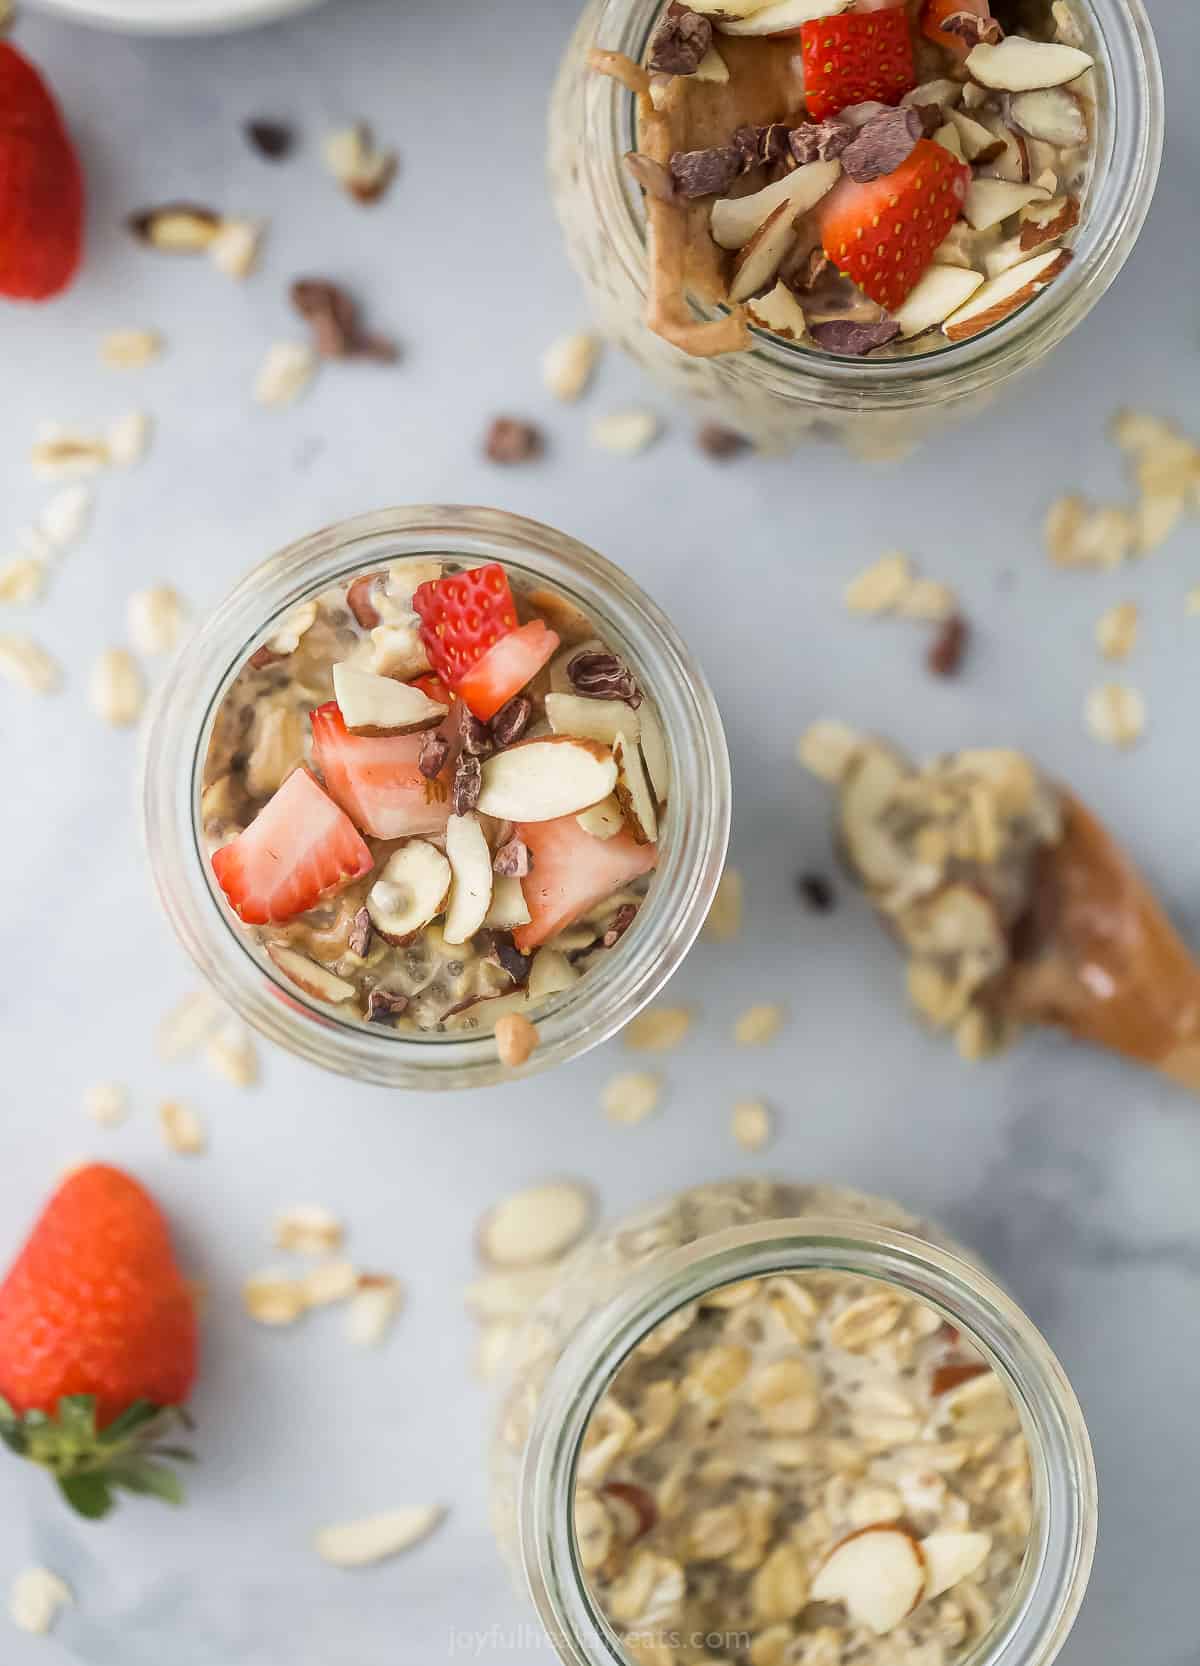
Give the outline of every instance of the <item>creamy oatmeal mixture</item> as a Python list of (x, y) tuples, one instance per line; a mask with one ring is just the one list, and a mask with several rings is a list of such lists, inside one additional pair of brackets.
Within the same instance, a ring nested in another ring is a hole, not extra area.
[[(621, 79), (638, 98), (638, 148), (625, 161), (645, 197), (651, 260), (648, 324), (688, 353), (708, 357), (752, 346), (750, 325), (835, 355), (895, 355), (967, 340), (1024, 307), (1070, 264), (1069, 239), (1083, 214), (1097, 125), (1096, 80), (1083, 29), (1066, 0), (942, 0), (671, 0), (651, 37), (644, 64), (596, 50), (592, 67)], [(725, 313), (704, 323), (692, 312), (687, 296)]]
[(489, 1029), (572, 985), (633, 926), (657, 859), (657, 838), (670, 784), (667, 751), (654, 706), (629, 669), (575, 606), (548, 588), (515, 587), (499, 564), (473, 569), (411, 559), (329, 591), (299, 608), (242, 669), (219, 708), (205, 767), (200, 819), (215, 873), (230, 906), (256, 934), (280, 972), (305, 992), (369, 1023), (419, 1031)]
[(803, 1273), (732, 1284), (665, 1320), (626, 1362), (592, 1415), (579, 1460), (575, 1510), (579, 1553), (595, 1596), (635, 1661), (650, 1666), (705, 1662), (755, 1666), (943, 1666), (967, 1653), (989, 1629), (1016, 1583), (1031, 1528), (1032, 1494), (1027, 1448), (1008, 1391), (975, 1350), (930, 1307), (887, 1285), (839, 1273)]

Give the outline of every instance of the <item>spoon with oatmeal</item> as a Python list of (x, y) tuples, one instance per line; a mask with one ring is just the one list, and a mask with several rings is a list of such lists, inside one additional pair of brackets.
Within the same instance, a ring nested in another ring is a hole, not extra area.
[(1200, 1094), (1200, 964), (1185, 945), (1139, 870), (1099, 821), (1070, 791), (1049, 782), (1023, 754), (1008, 750), (963, 750), (917, 766), (888, 744), (833, 722), (814, 723), (801, 741), (801, 761), (838, 790), (838, 840), (848, 866), (908, 956), (907, 987), (913, 1006), (932, 1026), (951, 1032), (964, 1057), (980, 1058), (999, 1049), (1027, 1024), (1049, 1025), (1151, 1067)]

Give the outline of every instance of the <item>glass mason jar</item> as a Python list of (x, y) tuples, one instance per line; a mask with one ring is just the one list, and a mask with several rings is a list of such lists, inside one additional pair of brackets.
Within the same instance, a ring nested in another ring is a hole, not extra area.
[[(754, 328), (752, 349), (713, 358), (691, 358), (646, 327), (647, 257), (640, 193), (622, 165), (623, 154), (637, 147), (634, 98), (620, 83), (587, 68), (592, 47), (622, 52), (640, 63), (662, 8), (661, 0), (589, 0), (565, 55), (552, 98), (549, 119), (549, 181), (569, 253), (603, 329), (673, 393), (699, 403), (703, 414), (742, 433), (762, 449), (781, 452), (808, 438), (836, 438), (866, 458), (900, 456), (937, 427), (962, 418), (988, 400), (1005, 382), (1043, 357), (1083, 319), (1113, 282), (1133, 247), (1152, 200), (1163, 144), (1163, 89), (1155, 43), (1142, 0), (1071, 0), (1096, 63), (1100, 121), (1091, 178), (1071, 265), (1032, 305), (969, 341), (901, 358), (837, 359)], [(697, 318), (718, 315), (691, 303)]]
[(664, 614), (623, 572), (586, 546), (547, 526), (491, 509), (435, 506), (385, 510), (344, 521), (291, 545), (249, 572), (181, 651), (158, 694), (146, 737), (142, 781), (144, 831), (154, 883), (167, 917), (201, 971), (231, 1007), (266, 1037), (335, 1072), (392, 1087), (429, 1089), (483, 1086), (515, 1073), (500, 1064), (492, 1034), (406, 1032), (343, 1017), (282, 978), (251, 933), (234, 918), (216, 884), (201, 830), (200, 805), (204, 766), (218, 708), (242, 666), (298, 605), (332, 587), (407, 557), (503, 563), (513, 577), (549, 587), (584, 611), (654, 696), (669, 752), (671, 810), (660, 838), (659, 862), (636, 924), (584, 977), (534, 1011), (540, 1041), (524, 1071), (544, 1069), (580, 1054), (611, 1036), (662, 988), (683, 958), (703, 923), (721, 875), (728, 842), (731, 794), (728, 754), (716, 704), (702, 673)]
[(1063, 1645), (1083, 1600), (1096, 1543), (1097, 1487), (1092, 1451), (1078, 1402), (1054, 1354), (1031, 1322), (967, 1252), (893, 1202), (837, 1187), (741, 1179), (694, 1188), (606, 1228), (575, 1251), (512, 1345), (492, 1446), (493, 1529), (516, 1577), (532, 1598), (545, 1631), (566, 1666), (611, 1666), (628, 1658), (588, 1588), (574, 1537), (573, 1498), (577, 1461), (592, 1413), (631, 1351), (671, 1314), (728, 1284), (787, 1272), (830, 1271), (883, 1282), (934, 1308), (984, 1355), (1005, 1386), (1020, 1416), (1032, 1471), (1032, 1531), (1016, 1584), (990, 1630), (969, 1653), (970, 1666), (1048, 1666)]

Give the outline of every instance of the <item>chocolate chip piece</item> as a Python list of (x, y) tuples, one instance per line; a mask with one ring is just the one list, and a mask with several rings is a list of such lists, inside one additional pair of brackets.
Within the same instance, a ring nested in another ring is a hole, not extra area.
[(683, 8), (672, 8), (652, 38), (646, 65), (652, 71), (674, 75), (688, 75), (694, 73), (710, 49), (712, 42), (712, 25), (708, 18)]
[(529, 849), (520, 838), (514, 837), (496, 851), (493, 861), (493, 871), (497, 876), (523, 878), (530, 872), (532, 864)]
[(816, 344), (828, 352), (842, 356), (864, 356), (894, 339), (900, 333), (900, 326), (891, 319), (885, 318), (869, 324), (837, 319), (810, 326), (810, 333)]
[(448, 737), (436, 731), (429, 731), (422, 736), (418, 759), (418, 767), (421, 774), (428, 779), (432, 780), (438, 777), (444, 768), (449, 755), (450, 745)]
[(470, 712), (466, 705), (459, 703), (459, 733), (462, 751), (469, 756), (480, 759), (490, 756), (494, 749), (494, 741), (487, 724)]
[(828, 913), (835, 907), (836, 897), (832, 884), (825, 876), (815, 873), (807, 872), (799, 875), (796, 882), (798, 893), (801, 899), (810, 910), (817, 913)]
[(491, 736), (495, 746), (501, 748), (511, 745), (519, 739), (529, 725), (533, 710), (532, 701), (526, 696), (518, 695), (506, 703), (490, 722)]
[(820, 160), (832, 160), (838, 158), (855, 139), (857, 130), (849, 123), (836, 117), (819, 123), (805, 122), (789, 132), (789, 145), (796, 162), (803, 165)]
[(751, 442), (740, 433), (716, 423), (705, 423), (697, 430), (696, 439), (698, 446), (706, 455), (719, 460), (726, 460), (741, 454), (750, 448)]
[(923, 121), (916, 111), (909, 109), (894, 109), (875, 116), (864, 126), (856, 139), (842, 152), (841, 161), (845, 173), (857, 183), (867, 183), (896, 171), (910, 155), (923, 134)]
[(948, 119), (941, 105), (934, 103), (911, 106), (921, 121), (923, 137), (931, 138)]
[(360, 958), (366, 958), (369, 951), (373, 934), (373, 928), (369, 910), (365, 906), (356, 913), (347, 941), (349, 950)]
[(483, 958), (499, 966), (510, 975), (516, 985), (523, 986), (527, 981), (533, 957), (523, 955), (516, 947), (510, 932), (487, 930), (479, 933), (473, 941)]
[(482, 784), (480, 759), (463, 752), (456, 763), (451, 796), (451, 809), (456, 816), (463, 816), (474, 810), (479, 798)]
[(601, 946), (606, 949), (612, 948), (628, 929), (637, 913), (637, 904), (624, 904), (617, 911), (601, 938)]
[(743, 125), (734, 132), (732, 143), (741, 156), (741, 171), (745, 172), (754, 167), (768, 165), (784, 159), (789, 153), (790, 134), (786, 123), (772, 123), (765, 125)]
[(972, 48), (980, 44), (998, 45), (1003, 38), (1003, 29), (994, 19), (981, 17), (969, 11), (959, 11), (940, 20), (938, 27), (948, 33), (959, 36)]
[(966, 619), (959, 615), (954, 615), (943, 623), (929, 648), (927, 655), (927, 666), (931, 673), (940, 677), (954, 677), (960, 670), (968, 647), (969, 629)]
[(659, 201), (673, 204), (679, 201), (670, 172), (662, 163), (639, 152), (633, 151), (624, 154), (623, 161), (626, 169), (645, 193)]
[(294, 131), (287, 124), (272, 120), (260, 119), (247, 121), (244, 128), (245, 136), (253, 148), (266, 159), (276, 161), (286, 158), (294, 147)]
[(367, 358), (380, 362), (393, 362), (398, 355), (395, 345), (380, 337), (364, 334), (360, 327), (357, 304), (345, 289), (327, 280), (306, 278), (293, 283), (289, 292), (293, 307), (308, 323), (313, 332), (314, 345), (319, 355), (326, 358)]
[(371, 991), (368, 999), (366, 1016), (369, 1022), (385, 1022), (404, 1013), (409, 1003), (409, 999), (406, 995), (378, 988)]
[(670, 159), (670, 172), (677, 194), (687, 200), (704, 196), (724, 193), (741, 172), (741, 157), (736, 145), (710, 147), (694, 151), (673, 153)]
[(592, 650), (579, 653), (567, 664), (568, 678), (579, 695), (598, 699), (621, 700), (636, 708), (642, 701), (642, 695), (631, 672), (616, 655), (606, 650)]
[(489, 460), (503, 465), (519, 464), (535, 459), (542, 454), (544, 447), (541, 431), (533, 424), (514, 417), (500, 416), (492, 421), (485, 438), (485, 454)]

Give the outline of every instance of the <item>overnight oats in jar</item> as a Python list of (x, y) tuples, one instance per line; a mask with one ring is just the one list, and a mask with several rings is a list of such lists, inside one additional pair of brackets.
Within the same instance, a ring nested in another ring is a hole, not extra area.
[(1161, 86), (1152, 37), (1138, 0), (832, 0), (594, 0), (585, 11), (561, 71), (550, 114), (550, 178), (569, 249), (604, 327), (655, 374), (764, 449), (782, 449), (808, 436), (836, 436), (865, 454), (901, 453), (947, 416), (961, 415), (1059, 341), (1099, 299), (1128, 254), (1149, 206), (1162, 145)]
[(613, 1659), (645, 1666), (950, 1666), (962, 1661), (1048, 1666), (1065, 1640), (1085, 1591), (1096, 1535), (1095, 1469), (1079, 1406), (1046, 1341), (971, 1257), (896, 1204), (841, 1188), (754, 1179), (697, 1187), (597, 1234), (563, 1263), (515, 1342), (494, 1441), (494, 1525), (563, 1661), (579, 1666)]
[(662, 986), (700, 928), (720, 875), (729, 830), (728, 760), (709, 689), (663, 615), (617, 568), (558, 532), (492, 510), (392, 511), (336, 526), (274, 557), (238, 587), (180, 659), (159, 702), (150, 736), (145, 779), (148, 842), (161, 898), (186, 945), (233, 1007), (271, 1036), (331, 1068), (400, 1086), (467, 1086), (560, 1061), (609, 1036)]

